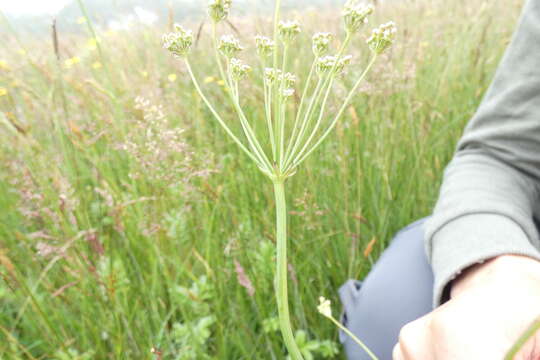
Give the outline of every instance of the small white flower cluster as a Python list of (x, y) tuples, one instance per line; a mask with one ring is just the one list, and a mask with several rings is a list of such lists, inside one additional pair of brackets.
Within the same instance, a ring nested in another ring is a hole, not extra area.
[(295, 94), (294, 86), (298, 78), (293, 74), (288, 72), (283, 74), (281, 70), (272, 68), (265, 68), (264, 76), (267, 83), (270, 86), (274, 84), (280, 89), (283, 84), (283, 90), (282, 95), (285, 99), (290, 97)]
[(319, 301), (320, 303), (317, 308), (320, 313), (324, 316), (328, 318), (332, 318), (331, 301), (321, 296), (320, 298), (319, 296)]
[(264, 72), (264, 76), (266, 81), (268, 84), (268, 85), (272, 85), (275, 82), (279, 80), (281, 76), (281, 70), (277, 70), (273, 68), (265, 68)]
[(367, 41), (367, 43), (372, 51), (377, 54), (380, 54), (393, 44), (394, 39), (397, 32), (395, 22), (391, 21), (381, 25), (377, 28), (372, 30), (372, 34)]
[(345, 66), (349, 65), (352, 59), (352, 55), (347, 55), (340, 58), (338, 62), (338, 56), (325, 56), (318, 59), (316, 67), (317, 72), (321, 76), (328, 73), (334, 69), (333, 75), (338, 75), (344, 73)]
[(294, 20), (290, 21), (280, 21), (278, 26), (278, 30), (280, 37), (281, 38), (283, 42), (287, 43), (295, 39), (296, 37), (301, 31), (300, 25), (298, 21)]
[(256, 47), (257, 48), (257, 52), (262, 58), (270, 56), (273, 52), (275, 47), (275, 44), (273, 40), (265, 36), (256, 35), (255, 39)]
[(220, 38), (220, 39), (218, 47), (219, 51), (228, 58), (230, 58), (236, 55), (236, 54), (244, 49), (241, 45), (239, 40), (232, 35), (225, 35)]
[(175, 32), (164, 34), (162, 38), (163, 42), (163, 47), (172, 53), (176, 57), (183, 57), (187, 56), (190, 50), (193, 43), (193, 34), (191, 30), (184, 29), (181, 25), (174, 24)]
[(358, 0), (349, 0), (345, 5), (343, 15), (344, 15), (345, 25), (346, 30), (351, 33), (357, 33), (361, 26), (368, 23), (368, 16), (373, 13), (374, 9), (373, 5), (358, 4)]
[(233, 80), (238, 81), (239, 81), (245, 78), (249, 73), (252, 70), (250, 66), (244, 63), (240, 60), (233, 57), (230, 61), (230, 70)]
[(328, 51), (330, 46), (330, 42), (331, 42), (333, 38), (333, 34), (326, 32), (318, 32), (320, 33), (316, 33), (313, 37), (312, 45), (313, 53), (314, 53), (316, 57), (318, 57), (326, 55)]
[(232, 0), (210, 0), (208, 7), (208, 13), (211, 19), (216, 23), (224, 20), (228, 17), (230, 10)]

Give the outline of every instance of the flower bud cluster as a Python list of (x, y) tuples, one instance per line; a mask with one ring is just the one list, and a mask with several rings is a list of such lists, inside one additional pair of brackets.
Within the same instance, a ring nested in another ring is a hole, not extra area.
[(300, 25), (298, 21), (294, 20), (292, 21), (280, 21), (278, 27), (278, 31), (279, 35), (282, 40), (282, 41), (287, 43), (295, 39), (296, 37), (301, 31)]
[(230, 58), (236, 55), (236, 54), (244, 49), (240, 44), (239, 40), (232, 35), (225, 35), (220, 38), (220, 39), (218, 47), (219, 51), (228, 58)]
[(232, 58), (230, 62), (230, 69), (231, 75), (234, 81), (239, 81), (245, 78), (251, 71), (252, 70), (250, 66), (244, 63), (240, 60), (235, 58)]
[(193, 43), (193, 34), (191, 30), (186, 30), (181, 26), (175, 23), (175, 32), (164, 34), (162, 39), (163, 41), (163, 47), (172, 53), (176, 57), (183, 57), (187, 56), (190, 50)]
[(266, 82), (270, 85), (272, 85), (278, 81), (281, 75), (281, 70), (277, 70), (273, 68), (265, 68), (264, 73), (264, 77)]
[(346, 3), (343, 13), (345, 24), (346, 30), (350, 33), (356, 33), (360, 28), (364, 24), (368, 23), (368, 16), (373, 13), (374, 9), (373, 5), (358, 4), (356, 0), (351, 0)]
[(331, 33), (325, 32), (318, 32), (320, 33), (316, 33), (313, 37), (312, 46), (313, 52), (316, 57), (320, 57), (326, 55), (328, 52), (330, 45), (331, 40), (332, 42), (333, 36)]
[(318, 311), (324, 316), (330, 318), (332, 318), (331, 301), (321, 296), (320, 298), (319, 296), (319, 304), (317, 307)]
[(352, 59), (352, 55), (347, 55), (342, 57), (338, 60), (337, 56), (325, 56), (318, 59), (316, 67), (317, 72), (321, 76), (327, 74), (334, 69), (333, 75), (343, 74), (345, 66), (349, 65)]
[(370, 48), (374, 53), (379, 54), (383, 52), (393, 44), (394, 39), (397, 32), (396, 24), (391, 21), (381, 25), (377, 28), (372, 30), (372, 34), (367, 41), (367, 43)]
[(281, 70), (272, 68), (265, 68), (264, 76), (267, 84), (271, 86), (275, 85), (280, 89), (283, 85), (283, 90), (282, 95), (285, 99), (291, 97), (295, 92), (294, 88), (297, 78), (294, 74), (288, 72), (284, 74)]
[(273, 40), (267, 37), (259, 35), (255, 37), (255, 41), (257, 50), (257, 52), (262, 58), (270, 56), (273, 52), (275, 47), (275, 44)]
[(287, 99), (293, 96), (295, 92), (294, 88), (287, 88), (283, 90), (282, 95), (284, 99)]
[(232, 0), (210, 0), (208, 7), (208, 13), (211, 19), (216, 23), (226, 19), (229, 14)]

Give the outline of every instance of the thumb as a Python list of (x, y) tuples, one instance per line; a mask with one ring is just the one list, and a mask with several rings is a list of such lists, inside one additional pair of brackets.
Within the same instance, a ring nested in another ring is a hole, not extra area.
[(393, 360), (407, 360), (428, 359), (432, 358), (432, 351), (431, 353), (432, 346), (429, 334), (429, 314), (405, 325), (401, 330), (399, 336), (399, 341), (395, 346), (393, 352)]

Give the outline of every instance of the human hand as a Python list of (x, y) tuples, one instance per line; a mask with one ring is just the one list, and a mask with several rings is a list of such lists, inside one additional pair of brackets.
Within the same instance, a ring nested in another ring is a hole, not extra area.
[[(453, 282), (450, 300), (430, 313), (404, 326), (401, 330), (399, 340), (393, 351), (393, 360), (502, 360), (510, 349), (518, 339), (540, 315), (540, 262), (528, 257), (515, 255), (503, 255), (469, 268)], [(537, 332), (518, 353), (514, 360), (540, 360), (540, 332)]]

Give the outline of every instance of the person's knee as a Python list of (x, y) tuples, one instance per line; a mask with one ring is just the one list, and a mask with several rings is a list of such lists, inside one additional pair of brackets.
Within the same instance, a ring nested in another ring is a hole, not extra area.
[[(363, 282), (348, 281), (340, 290), (340, 296), (345, 309), (343, 319), (347, 327), (356, 334), (379, 356), (383, 359), (390, 359), (393, 346), (397, 341), (400, 330), (406, 324), (431, 311), (433, 280), (433, 274), (424, 251), (424, 240), (422, 224), (427, 218), (423, 218), (409, 225), (396, 233), (390, 245), (381, 256)], [(356, 360), (364, 359), (363, 351), (353, 342), (348, 340), (343, 333), (341, 336), (349, 358)]]

